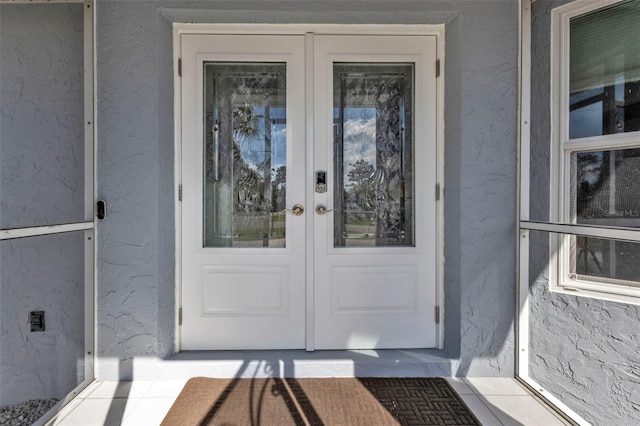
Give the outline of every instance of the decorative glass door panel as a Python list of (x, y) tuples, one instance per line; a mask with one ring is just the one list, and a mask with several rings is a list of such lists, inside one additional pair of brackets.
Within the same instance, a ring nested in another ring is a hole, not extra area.
[(342, 36), (324, 35), (314, 37), (314, 118), (314, 171), (327, 171), (327, 193), (315, 190), (314, 243), (314, 348), (319, 349), (342, 349), (434, 347), (437, 327), (434, 321), (436, 293), (436, 203), (430, 196), (436, 187), (435, 56), (435, 36)]
[(242, 349), (345, 349), (420, 348), (436, 346), (435, 302), (436, 298), (436, 203), (426, 196), (436, 187), (435, 36), (249, 35), (181, 34), (181, 171), (183, 197), (178, 214), (181, 219), (181, 350)]
[(204, 154), (203, 247), (284, 247), (286, 226), (285, 206), (286, 196), (286, 63), (217, 63), (204, 63)]
[(335, 212), (334, 227), (334, 247), (414, 246), (413, 152), (412, 115), (414, 68), (413, 64), (383, 64), (335, 63), (333, 73), (334, 101), (334, 197)]

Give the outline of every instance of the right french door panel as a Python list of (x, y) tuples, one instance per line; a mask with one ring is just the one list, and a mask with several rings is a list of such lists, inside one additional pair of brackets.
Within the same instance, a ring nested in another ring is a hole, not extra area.
[[(314, 284), (313, 345), (315, 349), (362, 349), (436, 347), (436, 212), (435, 191), (437, 175), (436, 136), (436, 36), (314, 36), (314, 141), (313, 145), (314, 187)], [(327, 187), (319, 185), (323, 177)]]

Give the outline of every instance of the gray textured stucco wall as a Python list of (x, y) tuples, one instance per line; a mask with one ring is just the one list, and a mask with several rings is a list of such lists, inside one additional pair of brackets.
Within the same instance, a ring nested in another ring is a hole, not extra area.
[[(84, 197), (83, 82), (83, 4), (0, 4), (0, 228), (35, 226), (82, 221)], [(0, 405), (12, 404), (31, 399), (63, 398), (84, 379), (84, 242), (83, 232), (60, 235), (0, 241)], [(30, 333), (28, 315), (31, 310), (45, 310), (46, 328), (44, 332)]]
[(164, 357), (173, 352), (174, 318), (174, 275), (173, 96), (171, 22), (323, 23), (446, 24), (446, 91), (445, 296), (445, 351), (461, 358), (460, 367), (453, 375), (512, 375), (515, 301), (515, 245), (518, 3), (514, 0), (494, 1), (223, 1), (100, 1), (97, 5), (98, 144), (98, 196), (110, 202), (110, 217), (98, 227), (98, 378), (131, 377), (134, 357)]
[[(640, 307), (618, 303), (552, 293), (548, 289), (548, 261), (549, 241), (547, 233), (533, 232), (531, 236), (530, 287), (530, 376), (577, 413), (595, 425), (637, 425), (640, 418)], [(532, 219), (548, 219), (550, 117), (549, 113), (550, 67), (550, 10), (568, 1), (537, 1), (532, 4), (532, 115), (531, 119), (532, 169)]]
[(83, 77), (83, 7), (77, 4), (1, 4), (0, 9), (0, 228), (35, 226), (83, 221), (84, 214), (84, 136), (83, 116), (84, 112)]
[[(0, 406), (18, 403), (31, 399), (63, 398), (77, 386), (84, 378), (84, 232), (0, 241), (0, 365)], [(29, 311), (45, 311), (45, 332), (30, 332)]]

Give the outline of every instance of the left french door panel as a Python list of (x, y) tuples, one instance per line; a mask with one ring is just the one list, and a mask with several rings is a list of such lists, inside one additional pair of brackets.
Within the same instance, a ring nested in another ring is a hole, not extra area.
[(304, 94), (305, 36), (220, 35), (182, 34), (180, 41), (182, 68), (181, 90), (182, 96), (181, 160), (183, 193), (181, 215), (182, 324), (181, 331), (181, 350), (238, 349), (289, 349), (305, 347), (305, 219), (304, 204), (305, 160), (305, 105)]

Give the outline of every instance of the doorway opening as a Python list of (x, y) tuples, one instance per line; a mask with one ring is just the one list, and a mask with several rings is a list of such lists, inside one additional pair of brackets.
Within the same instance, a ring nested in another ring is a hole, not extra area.
[(440, 347), (441, 269), (439, 265), (442, 169), (441, 155), (442, 81), (437, 76), (442, 27), (409, 34), (381, 33), (346, 35), (337, 28), (281, 34), (271, 27), (269, 33), (243, 34), (224, 33), (219, 26), (182, 25), (174, 28), (180, 75), (176, 75), (180, 124), (177, 131), (176, 179), (181, 193), (177, 205), (179, 348), (185, 350), (240, 349), (367, 349)]

